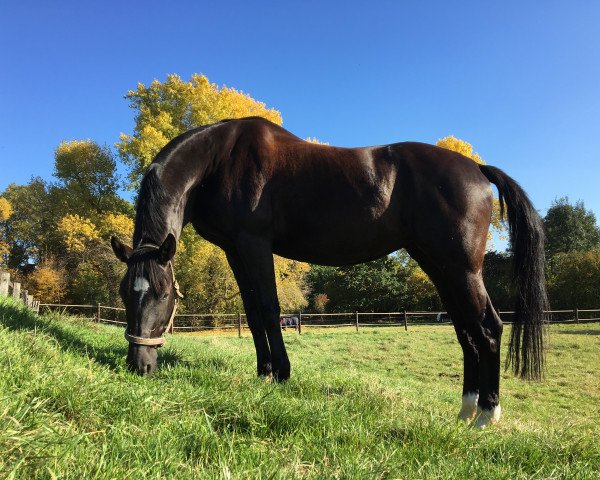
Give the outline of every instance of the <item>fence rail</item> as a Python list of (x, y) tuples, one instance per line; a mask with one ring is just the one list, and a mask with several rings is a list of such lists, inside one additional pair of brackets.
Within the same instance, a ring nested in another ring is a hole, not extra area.
[(0, 271), (0, 296), (10, 296), (22, 301), (26, 307), (36, 312), (39, 312), (40, 301), (35, 299), (33, 295), (29, 294), (27, 289), (22, 291), (20, 282), (12, 281), (10, 279), (10, 273), (6, 272)]
[[(303, 329), (320, 328), (354, 327), (357, 331), (362, 327), (383, 327), (402, 326), (407, 330), (409, 326), (450, 324), (451, 320), (446, 312), (412, 312), (370, 312), (314, 313), (283, 313), (282, 318), (296, 318), (288, 325), (282, 324), (282, 329), (296, 331), (301, 334)], [(194, 332), (237, 329), (239, 337), (248, 327), (246, 315), (242, 313), (217, 313), (213, 314), (183, 313), (175, 316), (171, 332)], [(52, 311), (84, 317), (96, 322), (126, 326), (125, 308), (101, 305), (38, 304), (39, 312), (44, 313)], [(583, 323), (600, 321), (600, 309), (590, 309), (553, 310), (547, 312), (550, 323)], [(514, 311), (498, 311), (501, 321), (508, 324), (512, 323)]]

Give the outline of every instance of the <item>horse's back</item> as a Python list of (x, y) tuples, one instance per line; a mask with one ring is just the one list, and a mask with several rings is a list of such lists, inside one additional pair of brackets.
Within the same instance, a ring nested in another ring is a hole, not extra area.
[(275, 252), (287, 257), (318, 263), (336, 264), (357, 263), (381, 256), (432, 235), (447, 237), (464, 226), (459, 218), (490, 207), (491, 197), (489, 183), (472, 160), (445, 149), (425, 144), (409, 142), (383, 146), (359, 148), (343, 148), (309, 143), (264, 119), (253, 118), (230, 121), (219, 127), (220, 135), (229, 142), (225, 156), (210, 179), (205, 179), (209, 194), (200, 199), (207, 211), (206, 222), (212, 231), (225, 228), (230, 236), (243, 229), (271, 239)]

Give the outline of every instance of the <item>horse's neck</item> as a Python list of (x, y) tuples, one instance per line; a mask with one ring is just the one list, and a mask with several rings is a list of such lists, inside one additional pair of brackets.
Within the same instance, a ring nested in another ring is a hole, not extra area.
[[(136, 221), (134, 237), (134, 244), (144, 241), (162, 242), (170, 232), (178, 239), (182, 229), (187, 219), (184, 218), (187, 202), (193, 189), (210, 171), (218, 157), (214, 153), (210, 154), (210, 146), (214, 143), (214, 139), (209, 142), (205, 134), (209, 131), (209, 127), (204, 127), (187, 133), (181, 136), (180, 144), (165, 147), (157, 156), (158, 161), (151, 166), (142, 182), (136, 215)], [(194, 148), (189, 148), (190, 142), (194, 143)], [(180, 145), (185, 145), (188, 147), (180, 150)], [(228, 151), (225, 147), (221, 151)], [(193, 154), (193, 158), (188, 157)]]
[(148, 242), (160, 245), (170, 233), (179, 239), (184, 223), (184, 214), (188, 192), (179, 185), (170, 188), (162, 182), (161, 176), (157, 175), (157, 179), (149, 180), (153, 185), (141, 187), (136, 216), (134, 235), (134, 246)]

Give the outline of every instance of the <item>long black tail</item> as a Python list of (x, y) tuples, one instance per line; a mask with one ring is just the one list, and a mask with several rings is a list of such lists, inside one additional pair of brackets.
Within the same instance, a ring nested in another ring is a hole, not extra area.
[(544, 268), (544, 228), (540, 217), (523, 189), (511, 178), (499, 169), (492, 166), (483, 165), (479, 168), (491, 183), (495, 184), (498, 190), (502, 217), (507, 213), (510, 238), (510, 245), (513, 255), (513, 273), (516, 290), (516, 304), (507, 360), (507, 368), (512, 365), (514, 373), (526, 379), (541, 379), (544, 366), (545, 333), (546, 315), (544, 311), (549, 309)]

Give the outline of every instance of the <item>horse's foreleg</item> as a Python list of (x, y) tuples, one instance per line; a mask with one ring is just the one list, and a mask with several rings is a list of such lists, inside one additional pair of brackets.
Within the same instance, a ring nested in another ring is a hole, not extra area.
[(247, 320), (253, 339), (255, 347), (257, 360), (257, 372), (258, 376), (270, 376), (272, 372), (271, 355), (265, 330), (261, 320), (260, 311), (256, 302), (250, 285), (250, 281), (246, 273), (239, 255), (233, 252), (227, 252), (227, 259), (237, 281), (244, 306)]
[(290, 375), (290, 364), (285, 347), (279, 321), (280, 315), (280, 308), (277, 295), (272, 249), (269, 242), (253, 235), (240, 234), (236, 242), (236, 248), (242, 263), (245, 276), (248, 280), (248, 284), (254, 307), (258, 310), (262, 324), (268, 340), (270, 350), (273, 378), (277, 381), (283, 381), (288, 379)]

